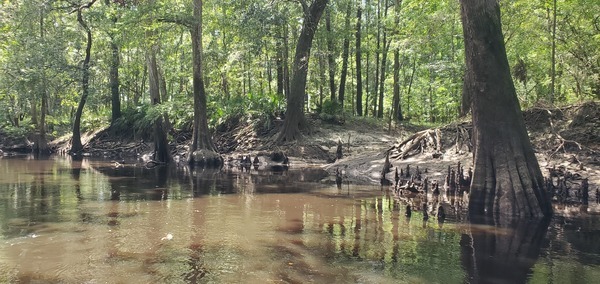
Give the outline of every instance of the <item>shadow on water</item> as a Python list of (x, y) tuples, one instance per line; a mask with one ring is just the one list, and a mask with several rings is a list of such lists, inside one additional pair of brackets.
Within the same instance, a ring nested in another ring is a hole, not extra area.
[(547, 235), (550, 219), (532, 220), (501, 220), (497, 222), (487, 220), (473, 220), (471, 224), (467, 224), (466, 232), (462, 234), (460, 242), (461, 250), (461, 261), (468, 277), (464, 282), (471, 283), (526, 283), (532, 274), (532, 268), (537, 261), (542, 248), (547, 246)]

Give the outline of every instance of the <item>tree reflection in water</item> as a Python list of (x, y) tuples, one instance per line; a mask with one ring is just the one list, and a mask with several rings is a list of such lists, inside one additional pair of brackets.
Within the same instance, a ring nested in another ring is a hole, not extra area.
[(465, 282), (470, 283), (525, 283), (532, 274), (532, 268), (538, 258), (548, 230), (550, 219), (532, 220), (512, 220), (500, 218), (497, 222), (490, 220), (474, 220), (467, 227), (466, 233), (462, 234), (460, 243), (462, 252), (461, 259), (468, 278)]

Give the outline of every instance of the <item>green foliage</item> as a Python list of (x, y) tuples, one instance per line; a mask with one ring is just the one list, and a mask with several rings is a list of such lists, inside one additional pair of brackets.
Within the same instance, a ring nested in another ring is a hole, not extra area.
[[(123, 132), (149, 133), (154, 118), (163, 113), (167, 114), (174, 128), (190, 130), (193, 118), (191, 37), (188, 27), (159, 19), (184, 19), (191, 14), (190, 1), (161, 0), (152, 5), (146, 2), (126, 1), (124, 6), (112, 2), (97, 1), (84, 13), (93, 35), (89, 99), (83, 114), (83, 131), (106, 126), (110, 115), (109, 71), (112, 63), (111, 44), (117, 44), (120, 59), (119, 74), (123, 118), (112, 126)], [(463, 38), (458, 1), (390, 1), (386, 16), (384, 0), (360, 2), (363, 7), (362, 38), (363, 57), (362, 64), (364, 98), (369, 97), (369, 116), (372, 112), (378, 71), (374, 54), (383, 52), (382, 33), (386, 31), (389, 44), (384, 80), (384, 109), (386, 114), (392, 103), (394, 51), (399, 53), (399, 90), (403, 114), (414, 122), (441, 123), (456, 119), (460, 105), (464, 64)], [(278, 64), (290, 67), (302, 17), (302, 8), (297, 1), (275, 1), (226, 0), (204, 2), (203, 75), (207, 91), (209, 124), (214, 127), (233, 117), (245, 116), (266, 125), (273, 116), (285, 109), (285, 94), (277, 94)], [(81, 68), (86, 38), (73, 13), (69, 13), (69, 5), (81, 5), (82, 1), (0, 0), (0, 107), (4, 112), (0, 119), (0, 125), (10, 127), (19, 116), (32, 123), (40, 122), (41, 95), (48, 94), (49, 109), (46, 122), (49, 135), (60, 136), (71, 131), (73, 114), (81, 95)], [(356, 88), (354, 49), (356, 0), (329, 1), (332, 33), (327, 33), (322, 20), (315, 36), (306, 92), (311, 95), (307, 109), (314, 110), (325, 120), (336, 120), (343, 110), (351, 116)], [(600, 98), (600, 40), (597, 15), (600, 1), (569, 0), (557, 0), (555, 104)], [(509, 61), (512, 67), (517, 94), (523, 107), (546, 102), (551, 91), (551, 32), (553, 1), (516, 1), (501, 1), (503, 29)], [(329, 100), (328, 56), (333, 54), (335, 86), (339, 89), (343, 41), (346, 36), (351, 42), (349, 67), (343, 107)], [(146, 53), (151, 43), (159, 46), (157, 57), (165, 94), (161, 90), (162, 106), (149, 107)], [(21, 134), (38, 127), (23, 122), (10, 133)], [(350, 5), (351, 28), (345, 29), (348, 5)], [(327, 45), (327, 39), (333, 39), (332, 50)]]
[(35, 127), (28, 118), (26, 118), (20, 122), (19, 126), (9, 125), (0, 126), (0, 132), (4, 139), (13, 140), (19, 140), (25, 138), (23, 137), (28, 137), (36, 131)]
[(245, 117), (256, 122), (264, 127), (268, 127), (272, 118), (282, 111), (283, 107), (283, 98), (275, 94), (267, 95), (259, 95), (249, 94), (245, 96), (234, 96), (227, 100), (223, 101), (211, 101), (209, 104), (209, 109), (208, 111), (210, 115), (209, 126), (213, 128), (233, 118), (238, 118)]
[(323, 120), (328, 122), (337, 123), (343, 121), (343, 114), (344, 112), (342, 104), (336, 100), (330, 101), (332, 100), (327, 100), (323, 102), (321, 107), (316, 109), (319, 114), (319, 117)]
[(143, 105), (138, 107), (127, 108), (122, 111), (122, 116), (111, 125), (111, 131), (114, 133), (123, 137), (127, 137), (134, 138), (132, 137), (149, 138), (152, 134), (152, 128), (156, 112), (150, 111), (150, 107), (147, 105)]

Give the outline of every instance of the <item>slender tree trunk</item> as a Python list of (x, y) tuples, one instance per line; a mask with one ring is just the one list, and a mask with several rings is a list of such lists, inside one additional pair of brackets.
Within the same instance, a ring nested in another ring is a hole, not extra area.
[[(108, 32), (111, 56), (109, 75), (109, 86), (111, 90), (111, 125), (115, 123), (117, 119), (121, 118), (121, 114), (120, 85), (119, 76), (120, 58), (120, 54), (119, 47), (117, 41), (113, 32), (110, 31)], [(111, 28), (115, 28), (118, 18), (116, 14), (113, 14), (110, 18), (112, 24)], [(105, 0), (104, 2), (106, 6), (109, 6), (111, 2), (110, 0)]]
[[(400, 59), (399, 48), (395, 46), (394, 51), (394, 66), (393, 77), (394, 83), (393, 90), (393, 106), (392, 108), (393, 118), (398, 121), (402, 121), (404, 119), (401, 106), (400, 87)], [(395, 0), (395, 14), (394, 18), (395, 26), (398, 27), (400, 20), (400, 14), (401, 0)]]
[(319, 71), (319, 77), (318, 84), (319, 96), (318, 109), (322, 109), (323, 102), (325, 94), (324, 93), (323, 87), (326, 83), (327, 79), (326, 80), (325, 67), (325, 59), (321, 53), (318, 57)]
[(335, 102), (336, 98), (335, 74), (336, 68), (334, 54), (335, 54), (334, 41), (334, 36), (331, 25), (331, 12), (329, 7), (326, 11), (326, 18), (327, 40), (327, 55), (329, 78), (330, 96), (330, 100)]
[(344, 37), (343, 43), (342, 62), (342, 68), (340, 76), (340, 83), (338, 99), (343, 108), (344, 105), (344, 99), (346, 86), (346, 82), (348, 69), (349, 49), (350, 43), (350, 35), (347, 33), (350, 29), (350, 20), (352, 5), (348, 3), (345, 22), (345, 27), (344, 31), (346, 32)]
[(288, 98), (290, 94), (291, 90), (290, 83), (289, 58), (289, 32), (287, 22), (285, 25), (284, 23), (283, 42), (283, 66), (284, 82), (285, 94), (286, 98)]
[[(169, 92), (167, 86), (164, 69), (163, 68), (162, 69), (160, 64), (157, 65), (158, 69), (159, 86), (161, 103), (169, 102), (170, 98)], [(163, 126), (164, 131), (167, 133), (173, 128), (171, 123), (167, 112), (166, 111), (163, 115), (163, 117), (164, 121)], [(171, 86), (170, 90), (171, 88), (172, 90), (172, 84)]]
[(273, 78), (272, 73), (272, 63), (271, 59), (268, 54), (266, 47), (265, 46), (266, 64), (267, 82), (268, 87), (268, 91), (269, 95), (272, 95), (272, 82)]
[(77, 19), (81, 27), (85, 30), (86, 34), (86, 43), (85, 56), (84, 60), (82, 64), (82, 95), (76, 111), (73, 126), (72, 144), (71, 146), (70, 153), (74, 154), (78, 154), (83, 150), (83, 146), (81, 140), (81, 135), (80, 131), (81, 119), (84, 107), (89, 94), (89, 87), (90, 65), (92, 42), (92, 34), (90, 29), (83, 18), (82, 13), (82, 8), (77, 9)]
[[(390, 43), (387, 39), (387, 33), (384, 29), (383, 34), (383, 52), (381, 62), (381, 67), (379, 83), (380, 84), (379, 89), (379, 96), (377, 118), (383, 118), (383, 114), (384, 110), (383, 108), (384, 104), (384, 90), (386, 73), (387, 61), (387, 57), (389, 50)], [(388, 0), (385, 0), (384, 3), (385, 8), (384, 11), (384, 18), (387, 18), (388, 10)]]
[(384, 34), (383, 38), (384, 42), (384, 49), (381, 62), (381, 68), (379, 84), (380, 84), (379, 89), (379, 96), (377, 117), (381, 118), (383, 117), (384, 107), (384, 92), (386, 72), (387, 62), (387, 54), (389, 50), (390, 41), (386, 43), (387, 37), (385, 33)]
[(327, 5), (328, 0), (314, 0), (309, 7), (303, 7), (304, 13), (304, 17), (303, 26), (299, 36), (294, 57), (293, 70), (293, 75), (291, 85), (291, 92), (287, 99), (287, 110), (283, 127), (277, 138), (278, 142), (293, 141), (300, 135), (300, 129), (304, 127), (305, 119), (303, 110), (304, 100), (306, 93), (306, 85), (310, 53), (314, 36), (318, 26), (319, 21), (323, 12)]
[(116, 120), (121, 117), (121, 104), (119, 88), (120, 87), (119, 76), (119, 70), (120, 62), (119, 53), (119, 49), (114, 36), (110, 36), (111, 58), (111, 62), (109, 74), (109, 83), (111, 91), (111, 104), (112, 108), (111, 115), (111, 124), (114, 124)]
[(276, 42), (276, 51), (277, 49), (276, 58), (276, 72), (277, 82), (276, 86), (278, 95), (283, 96), (284, 94), (284, 62), (283, 53), (284, 55), (282, 40), (283, 35), (280, 35), (282, 39), (278, 39)]
[(403, 117), (401, 105), (400, 88), (400, 69), (399, 50), (396, 48), (394, 51), (394, 62), (393, 81), (394, 79), (393, 86), (393, 103), (392, 114), (394, 119), (398, 121), (402, 121)]
[(501, 26), (499, 3), (495, 0), (461, 0), (461, 10), (465, 43), (465, 56), (468, 76), (466, 90), (472, 98), (474, 157), (474, 170), (470, 196), (469, 209), (470, 216), (489, 216), (497, 219), (503, 216), (526, 218), (548, 216), (553, 213), (549, 197), (544, 187), (544, 181), (525, 127), (509, 68)]
[[(160, 92), (160, 78), (157, 64), (156, 55), (158, 48), (158, 44), (152, 44), (147, 55), (147, 61), (149, 76), (149, 91), (152, 105), (156, 106), (161, 103)], [(158, 162), (165, 163), (170, 160), (170, 152), (162, 116), (160, 116), (155, 119), (153, 128), (154, 132), (154, 160)]]
[[(416, 56), (413, 60), (412, 68), (410, 77), (409, 82), (408, 88), (406, 94), (407, 99), (407, 103), (406, 105), (407, 109), (406, 114), (408, 115), (410, 111), (410, 97), (412, 89), (412, 85), (414, 80), (414, 76), (416, 72)], [(408, 116), (409, 118), (411, 117), (409, 116)]]
[(373, 108), (372, 117), (378, 117), (379, 110), (378, 109), (378, 94), (379, 92), (380, 64), (383, 64), (380, 60), (380, 56), (382, 51), (381, 46), (381, 35), (382, 31), (381, 26), (381, 0), (377, 0), (377, 6), (376, 29), (376, 44), (375, 61), (376, 65), (375, 70), (374, 84), (373, 101)]
[(356, 82), (357, 88), (356, 86), (357, 91), (356, 96), (356, 114), (361, 117), (363, 112), (362, 107), (362, 84), (361, 63), (361, 59), (362, 55), (361, 50), (361, 33), (362, 11), (362, 5), (360, 1), (358, 1), (357, 15), (356, 32), (356, 76), (357, 84)]
[(556, 80), (556, 28), (557, 0), (553, 0), (553, 12), (551, 32), (551, 83), (549, 100), (551, 104), (554, 102), (556, 94), (555, 95), (556, 86), (555, 88)]
[[(42, 61), (41, 74), (41, 97), (40, 120), (38, 126), (39, 134), (35, 142), (34, 147), (36, 152), (40, 154), (49, 152), (46, 137), (46, 115), (48, 112), (48, 101), (47, 78), (44, 64)], [(39, 20), (40, 28), (40, 38), (42, 42), (45, 40), (44, 19), (45, 12), (43, 6), (40, 9), (40, 16)]]

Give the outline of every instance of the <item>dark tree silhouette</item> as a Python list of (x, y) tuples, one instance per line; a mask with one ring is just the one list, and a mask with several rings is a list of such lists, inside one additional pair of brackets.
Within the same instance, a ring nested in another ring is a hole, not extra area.
[(543, 177), (527, 133), (509, 68), (501, 26), (499, 3), (495, 0), (461, 0), (461, 5), (467, 72), (465, 77), (464, 92), (472, 98), (474, 157), (474, 173), (470, 195), (469, 212), (471, 216), (478, 215), (495, 216), (506, 215), (519, 218), (527, 218), (547, 216), (553, 214), (549, 196), (545, 190)]

